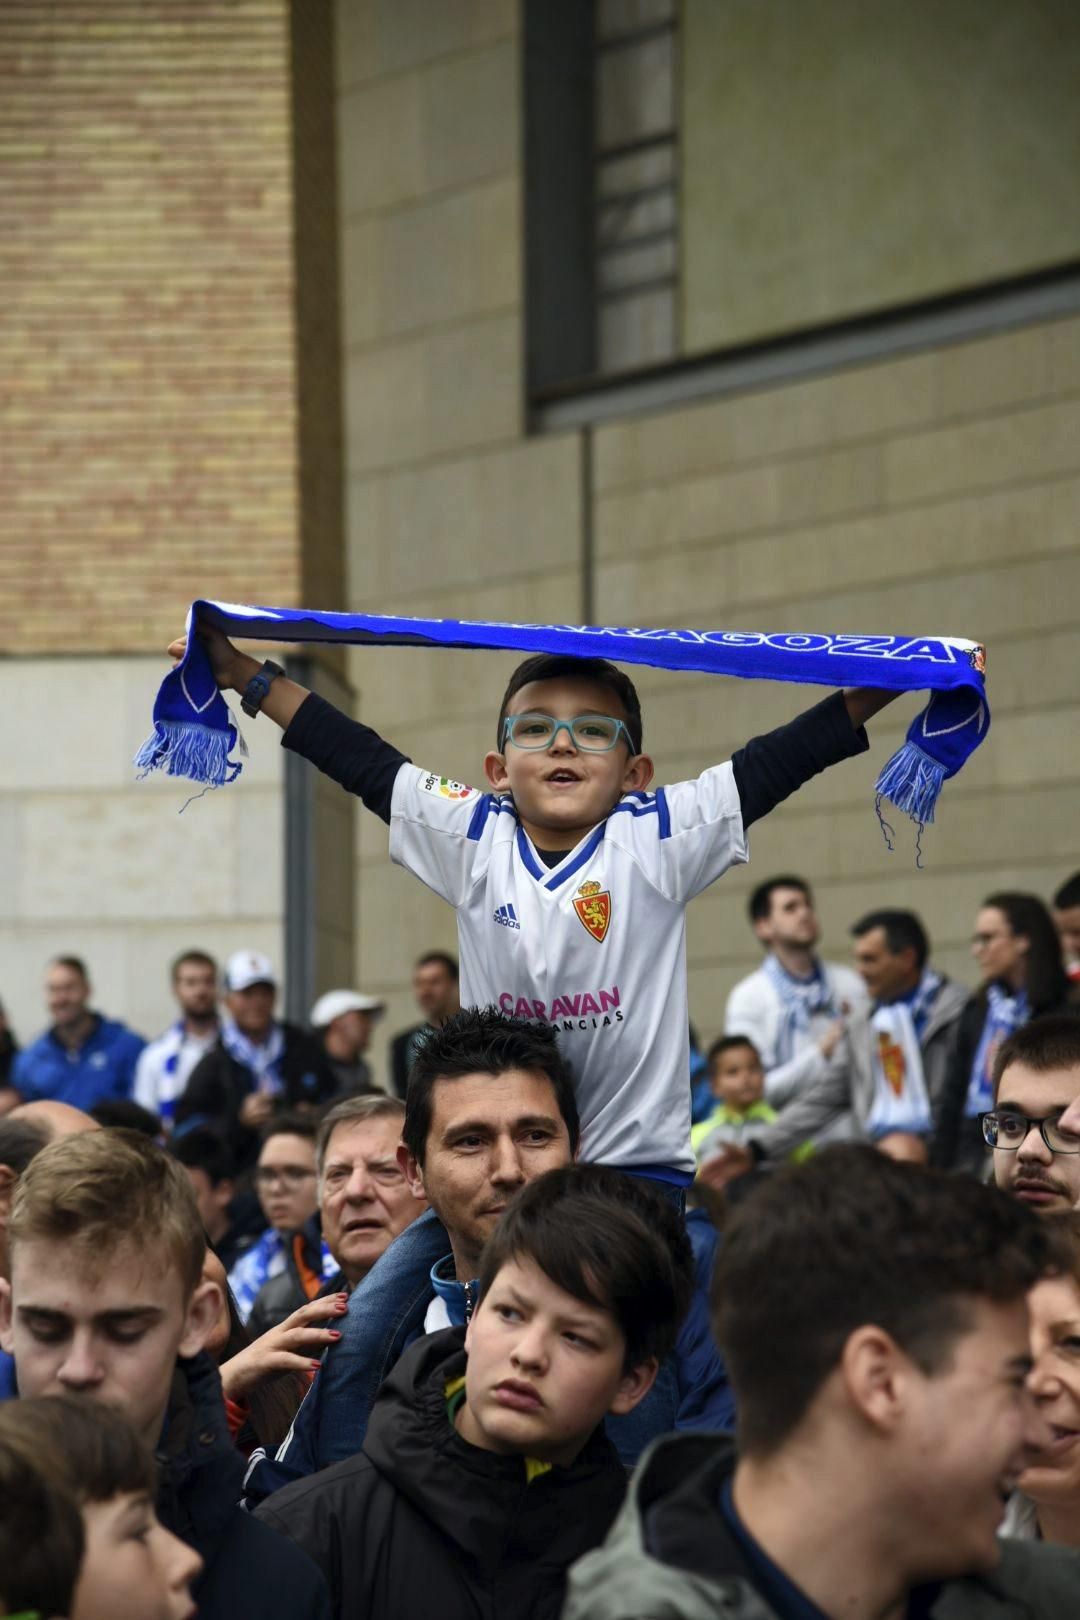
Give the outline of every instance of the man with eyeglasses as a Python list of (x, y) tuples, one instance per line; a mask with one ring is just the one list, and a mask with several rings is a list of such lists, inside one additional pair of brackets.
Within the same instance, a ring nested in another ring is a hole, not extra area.
[[(316, 1217), (318, 1206), (315, 1142), (316, 1128), (310, 1118), (281, 1115), (266, 1129), (255, 1171), (256, 1190), (268, 1225), (260, 1239), (238, 1259), (228, 1278), (241, 1315), (255, 1334), (267, 1331), (313, 1297), (337, 1268), (328, 1246), (323, 1243)], [(288, 1272), (295, 1284), (288, 1297), (279, 1301), (274, 1321), (255, 1314), (257, 1299), (267, 1282)]]
[(1080, 1018), (1048, 1017), (1026, 1025), (1001, 1045), (994, 1068), (994, 1109), (981, 1116), (983, 1137), (993, 1150), (994, 1177), (998, 1186), (1042, 1215), (1054, 1215), (1080, 1207)]

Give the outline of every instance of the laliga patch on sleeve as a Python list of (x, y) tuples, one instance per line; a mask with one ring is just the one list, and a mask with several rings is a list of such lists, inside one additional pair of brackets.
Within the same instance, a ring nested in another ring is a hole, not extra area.
[(421, 790), (451, 801), (465, 800), (476, 795), (476, 790), (458, 781), (430, 774), (422, 775), (420, 783)]

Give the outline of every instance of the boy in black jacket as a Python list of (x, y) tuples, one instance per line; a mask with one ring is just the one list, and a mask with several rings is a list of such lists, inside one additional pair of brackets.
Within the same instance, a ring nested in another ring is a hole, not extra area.
[(441, 1620), (555, 1620), (561, 1611), (568, 1565), (603, 1539), (625, 1494), (625, 1475), (601, 1426), (605, 1414), (630, 1412), (648, 1392), (689, 1301), (693, 1276), (691, 1251), (678, 1215), (660, 1195), (614, 1171), (595, 1166), (575, 1166), (550, 1172), (524, 1187), (485, 1247), (478, 1306), (467, 1329), (450, 1329), (419, 1340), (398, 1362), (376, 1399), (361, 1454), (272, 1495), (255, 1515), (295, 1540), (320, 1565), (330, 1584), (333, 1614), (392, 1620), (405, 1612), (438, 1615)]

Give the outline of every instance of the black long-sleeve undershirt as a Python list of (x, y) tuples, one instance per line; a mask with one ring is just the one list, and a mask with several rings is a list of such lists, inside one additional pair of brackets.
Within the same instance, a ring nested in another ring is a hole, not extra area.
[[(745, 829), (762, 818), (807, 781), (831, 765), (866, 751), (869, 745), (864, 728), (853, 727), (841, 693), (836, 692), (781, 727), (750, 740), (732, 756), (732, 767)], [(314, 692), (306, 698), (283, 735), (282, 745), (302, 756), (362, 800), (366, 807), (389, 824), (394, 779), (407, 758), (372, 729), (346, 716)]]

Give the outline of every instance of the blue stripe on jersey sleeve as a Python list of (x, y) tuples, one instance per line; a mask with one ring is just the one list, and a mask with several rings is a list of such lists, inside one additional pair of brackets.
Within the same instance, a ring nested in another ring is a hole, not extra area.
[(472, 841), (479, 841), (486, 825), (488, 815), (496, 806), (492, 796), (488, 794), (482, 794), (474, 809), (467, 832), (467, 838)]
[(671, 837), (671, 825), (670, 812), (664, 788), (659, 788), (655, 796), (659, 819), (659, 837), (663, 840)]
[(565, 868), (549, 879), (544, 886), (549, 890), (555, 890), (582, 868), (590, 859), (604, 837), (607, 823), (601, 823), (590, 836), (575, 859)]
[(512, 801), (508, 796), (497, 796), (485, 794), (481, 798), (474, 810), (467, 832), (468, 840), (477, 841), (482, 837), (488, 816), (504, 812), (516, 818), (516, 811)]
[(654, 801), (646, 804), (634, 804), (627, 802), (621, 802), (614, 807), (611, 814), (621, 812), (630, 814), (635, 817), (659, 813), (657, 805)]

